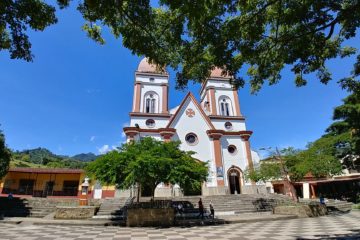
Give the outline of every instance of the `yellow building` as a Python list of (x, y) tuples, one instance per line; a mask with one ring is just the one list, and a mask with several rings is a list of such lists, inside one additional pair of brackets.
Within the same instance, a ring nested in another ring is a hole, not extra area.
[[(0, 191), (1, 195), (7, 195), (11, 192), (14, 196), (41, 197), (77, 197), (81, 190), (81, 185), (85, 177), (85, 171), (78, 169), (60, 169), (38, 168), (11, 168), (6, 175), (0, 182)], [(92, 194), (90, 190), (88, 194)]]
[[(6, 196), (11, 193), (13, 196), (26, 197), (40, 197), (57, 198), (61, 197), (74, 198), (81, 196), (79, 195), (85, 196), (81, 192), (85, 177), (85, 171), (80, 169), (40, 168), (10, 168), (6, 176), (2, 179), (0, 179), (0, 196)], [(115, 186), (99, 186), (94, 180), (89, 183), (87, 194), (87, 198), (100, 198), (115, 197)]]

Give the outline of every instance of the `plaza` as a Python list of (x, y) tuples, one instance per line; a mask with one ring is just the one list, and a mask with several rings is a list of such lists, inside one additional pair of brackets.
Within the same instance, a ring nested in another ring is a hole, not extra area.
[(360, 215), (360, 211), (354, 210), (349, 213), (343, 214), (332, 214), (327, 216), (315, 218), (302, 218), (286, 220), (239, 223), (222, 225), (206, 226), (183, 228), (174, 227), (170, 228), (134, 228), (118, 227), (90, 226), (34, 225), (28, 222), (17, 224), (0, 224), (0, 235), (2, 240), (8, 240), (19, 239), (20, 240), (73, 239), (81, 240), (104, 239), (134, 239), (138, 240), (145, 239), (221, 239), (322, 239), (360, 239), (360, 227), (359, 223)]

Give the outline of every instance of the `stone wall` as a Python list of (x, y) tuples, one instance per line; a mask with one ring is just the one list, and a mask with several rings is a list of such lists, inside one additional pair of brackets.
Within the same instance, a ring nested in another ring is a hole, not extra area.
[(54, 218), (59, 219), (86, 219), (91, 218), (93, 217), (95, 213), (96, 207), (92, 206), (74, 207), (60, 206), (59, 205), (56, 209)]
[(268, 194), (268, 192), (265, 185), (244, 185), (241, 190), (242, 192), (240, 193), (245, 194)]
[(287, 215), (295, 215), (302, 218), (307, 217), (314, 217), (323, 216), (327, 214), (327, 209), (325, 205), (315, 204), (317, 205), (302, 205), (298, 204), (300, 205), (288, 206), (278, 206), (274, 207), (273, 212), (274, 214)]
[(219, 195), (225, 195), (229, 194), (229, 190), (227, 186), (208, 187), (206, 187), (203, 183), (202, 190), (202, 196), (206, 196)]
[(175, 217), (174, 209), (170, 208), (166, 208), (162, 209), (160, 208), (156, 209), (137, 208), (133, 209), (128, 209), (127, 218), (127, 223), (126, 223), (128, 227), (133, 227), (156, 226), (160, 226), (165, 227), (172, 226), (174, 222), (174, 215)]

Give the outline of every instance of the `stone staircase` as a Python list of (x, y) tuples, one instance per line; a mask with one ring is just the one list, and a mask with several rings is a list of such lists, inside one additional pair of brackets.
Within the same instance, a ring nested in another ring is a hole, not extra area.
[(119, 219), (123, 219), (123, 208), (128, 198), (108, 198), (103, 200), (101, 205), (97, 213), (93, 218), (96, 219), (111, 219), (115, 220)]
[(172, 199), (175, 201), (189, 201), (196, 209), (198, 206), (198, 202), (201, 197), (205, 209), (208, 209), (211, 201), (216, 215), (228, 215), (246, 213), (267, 212), (271, 212), (274, 206), (278, 204), (291, 201), (291, 199), (284, 195), (270, 194), (262, 195), (264, 194), (240, 194), (238, 195), (227, 195), (207, 196), (178, 197)]
[[(333, 199), (326, 199), (325, 203), (327, 208), (329, 212), (347, 212), (351, 211), (353, 203), (345, 201)], [(300, 199), (300, 202), (303, 203), (308, 203), (315, 202), (313, 203), (318, 203), (321, 201), (318, 199)]]
[[(273, 206), (274, 206), (280, 203), (292, 201), (287, 196), (274, 194), (240, 194), (238, 195), (226, 195), (206, 196), (189, 196), (169, 198), (155, 198), (155, 200), (172, 200), (175, 205), (181, 202), (184, 207), (183, 211), (187, 217), (194, 217), (198, 215), (198, 202), (201, 197), (206, 211), (206, 215), (210, 214), (208, 209), (211, 201), (213, 205), (216, 215), (231, 215), (245, 213), (271, 213)], [(124, 206), (129, 199), (125, 198), (110, 198), (108, 199), (104, 199), (97, 214), (92, 218), (97, 219), (101, 219), (124, 220)], [(148, 202), (152, 198), (146, 197), (140, 198), (140, 202)]]
[(6, 197), (0, 197), (0, 216), (9, 217), (32, 217), (41, 218), (46, 216), (51, 213), (53, 213), (58, 205), (74, 206), (78, 204), (78, 199), (58, 199), (36, 198), (14, 198), (10, 199)]
[(347, 212), (351, 211), (353, 203), (351, 202), (344, 201), (331, 199), (327, 199), (329, 200), (326, 203), (326, 205), (329, 211), (334, 211)]

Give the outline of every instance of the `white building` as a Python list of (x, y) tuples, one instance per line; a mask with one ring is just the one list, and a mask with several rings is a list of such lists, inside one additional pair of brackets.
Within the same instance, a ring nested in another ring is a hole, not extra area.
[[(182, 150), (197, 152), (194, 157), (202, 161), (209, 161), (209, 176), (207, 182), (203, 184), (202, 195), (227, 194), (234, 194), (254, 191), (254, 184), (245, 181), (243, 171), (248, 167), (253, 167), (253, 154), (255, 159), (259, 159), (256, 153), (251, 151), (249, 139), (253, 131), (246, 130), (245, 119), (241, 112), (240, 107), (238, 93), (229, 82), (230, 77), (222, 76), (220, 69), (214, 69), (209, 78), (202, 86), (200, 93), (200, 104), (195, 98), (192, 93), (188, 93), (179, 105), (173, 109), (168, 110), (168, 99), (169, 77), (168, 73), (148, 63), (147, 59), (142, 59), (135, 74), (134, 94), (132, 112), (130, 112), (130, 126), (123, 128), (128, 140), (138, 140), (142, 137), (150, 136), (163, 141), (180, 140)], [(155, 195), (162, 196), (172, 193), (169, 186), (162, 185), (157, 188)]]

